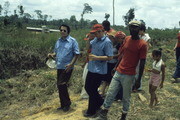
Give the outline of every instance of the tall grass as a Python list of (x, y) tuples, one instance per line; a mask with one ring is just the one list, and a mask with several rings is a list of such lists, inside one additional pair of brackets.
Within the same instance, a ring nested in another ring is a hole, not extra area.
[[(56, 41), (60, 36), (60, 34), (58, 33), (40, 33), (30, 32), (25, 29), (18, 29), (14, 27), (8, 27), (10, 28), (5, 28), (1, 31), (0, 32), (0, 64), (1, 62), (0, 69), (1, 67), (0, 74), (0, 79), (8, 78), (9, 77), (15, 75), (25, 69), (25, 70), (30, 69), (36, 69), (45, 66), (44, 61), (48, 53), (53, 51), (54, 45)], [(156, 46), (160, 47), (159, 46), (163, 45), (169, 41), (169, 44), (172, 44), (171, 40), (176, 38), (177, 31), (176, 29), (172, 29), (162, 30), (156, 29), (158, 30), (147, 30), (147, 31), (152, 39), (151, 41), (153, 45), (153, 47)], [(90, 29), (80, 29), (78, 30), (72, 30), (70, 34), (73, 37), (78, 41), (80, 50), (83, 51), (85, 48), (86, 41), (83, 40), (86, 34), (89, 33)], [(122, 29), (128, 36), (130, 34), (129, 33), (127, 29)], [(117, 31), (122, 30), (120, 29), (122, 28), (116, 26)], [(168, 45), (166, 49), (170, 49), (170, 46)], [(17, 67), (15, 66), (19, 63), (18, 62), (20, 63)], [(22, 63), (26, 61), (26, 64)], [(20, 68), (16, 68), (19, 66), (20, 66)], [(10, 69), (13, 68), (13, 70)], [(30, 63), (29, 65), (27, 64)]]
[[(37, 112), (34, 108), (41, 108), (43, 104), (51, 99), (55, 99), (58, 95), (53, 93), (57, 93), (55, 88), (56, 78), (56, 71), (44, 70), (40, 70), (23, 72), (20, 76), (4, 81), (0, 80), (0, 100), (1, 104), (0, 104), (2, 115), (0, 115), (0, 119), (5, 117), (3, 116), (9, 115), (9, 118), (13, 118), (17, 117), (17, 119), (21, 117), (20, 111), (25, 109), (30, 111), (29, 116)], [(0, 32), (0, 76), (4, 75), (3, 79), (12, 76), (14, 71), (21, 72), (22, 68), (26, 70), (35, 68), (37, 69), (45, 66), (44, 61), (48, 52), (51, 52), (57, 39), (60, 37), (59, 33), (39, 34), (32, 33), (25, 30), (6, 30)], [(147, 101), (143, 102), (140, 101), (137, 94), (132, 94), (131, 107), (130, 112), (128, 115), (128, 119), (133, 120), (175, 120), (180, 118), (179, 109), (179, 96), (179, 84), (170, 84), (171, 78), (172, 73), (175, 66), (174, 51), (172, 50), (176, 41), (175, 39), (172, 40), (169, 39), (161, 41), (157, 40), (158, 46), (155, 44), (152, 49), (149, 50), (149, 52), (156, 48), (163, 47), (163, 59), (166, 64), (166, 78), (164, 88), (158, 91), (158, 96), (161, 102), (161, 104), (155, 109), (149, 109), (148, 106), (149, 100), (148, 85), (148, 73), (144, 73), (143, 82), (143, 88), (146, 92), (142, 94), (147, 98)], [(82, 86), (81, 78), (83, 69), (80, 66), (76, 66), (70, 81), (70, 89), (75, 93), (80, 93)], [(77, 30), (79, 31), (72, 30), (71, 36), (77, 39), (80, 49), (84, 49), (86, 43), (83, 39), (90, 30), (86, 29), (84, 30)], [(117, 103), (113, 103), (108, 116), (111, 120), (117, 119), (121, 114), (120, 108), (121, 110), (122, 106)], [(170, 38), (163, 34), (173, 34), (174, 38), (176, 38), (176, 30), (174, 30), (169, 33), (162, 31), (157, 32), (155, 31), (146, 31), (151, 34), (155, 34), (153, 38), (157, 39), (159, 34), (159, 37)], [(152, 64), (151, 54), (149, 54), (145, 65), (149, 68)], [(17, 106), (13, 105), (17, 103)], [(5, 107), (9, 105), (11, 107)]]

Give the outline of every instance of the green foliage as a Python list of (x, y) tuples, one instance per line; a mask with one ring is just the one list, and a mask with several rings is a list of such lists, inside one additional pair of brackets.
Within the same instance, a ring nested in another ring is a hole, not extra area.
[[(163, 30), (159, 29), (151, 29), (153, 30), (149, 29), (145, 32), (149, 33), (149, 34), (151, 38), (151, 39), (150, 41), (153, 46), (160, 46), (164, 44), (162, 43), (169, 41), (171, 43), (172, 40), (177, 38), (178, 29), (177, 31), (177, 29), (167, 29)], [(175, 42), (173, 45), (174, 47)], [(168, 48), (170, 47), (168, 46), (167, 46)]]
[(110, 16), (110, 14), (106, 13), (105, 14), (105, 18), (108, 22), (108, 20)]
[(3, 11), (2, 5), (0, 5), (0, 16), (2, 13), (2, 9)]
[(11, 2), (7, 1), (4, 3), (3, 9), (4, 11), (4, 15), (7, 16), (10, 11), (9, 10), (10, 3)]
[[(40, 33), (36, 34), (35, 32), (29, 32), (24, 29), (17, 29), (20, 27), (12, 26), (8, 25), (8, 27), (2, 27), (3, 31), (0, 32), (0, 59), (1, 57), (0, 64), (1, 62), (0, 69), (1, 67), (0, 73), (1, 77), (0, 79), (8, 78), (12, 76), (16, 75), (24, 70), (33, 69), (37, 69), (45, 66), (45, 61), (47, 54), (53, 50), (56, 40), (60, 37), (59, 33), (52, 33), (46, 34)], [(153, 49), (161, 47), (162, 49), (166, 51), (167, 49), (167, 53), (171, 50), (175, 43), (175, 41), (178, 30), (174, 29), (167, 29), (163, 30), (155, 29), (149, 29), (145, 32), (148, 32), (151, 38), (151, 43), (153, 47), (152, 46)], [(80, 49), (82, 52), (85, 48), (86, 41), (83, 40), (86, 34), (90, 32), (90, 27), (87, 29), (81, 29), (77, 30), (72, 28), (72, 32), (69, 34), (73, 37), (76, 38), (79, 44)], [(128, 29), (123, 26), (113, 26), (114, 29), (118, 31), (122, 31), (126, 33), (126, 35), (130, 35)], [(173, 59), (172, 58), (167, 56), (172, 56), (167, 54), (163, 56), (164, 60), (168, 62), (169, 59)], [(167, 46), (163, 46), (167, 43), (169, 43), (169, 45)], [(173, 63), (171, 61), (170, 66), (173, 66)], [(73, 19), (71, 20), (75, 20), (75, 16), (71, 18)], [(172, 39), (174, 43), (172, 45)], [(170, 52), (170, 54), (174, 54), (172, 53)]]
[[(4, 26), (13, 25), (15, 25), (19, 27), (20, 28), (22, 28), (23, 25), (28, 24), (28, 26), (40, 27), (43, 25), (45, 25), (51, 28), (55, 28), (56, 29), (62, 24), (67, 24), (72, 28), (78, 30), (76, 29), (89, 28), (95, 21), (97, 24), (97, 19), (96, 21), (84, 20), (83, 15), (84, 17), (84, 13), (85, 14), (93, 12), (92, 7), (87, 3), (84, 4), (84, 8), (82, 14), (81, 13), (81, 18), (78, 22), (76, 19), (75, 15), (73, 15), (69, 18), (71, 19), (64, 18), (66, 19), (50, 20), (52, 17), (51, 15), (43, 14), (44, 13), (40, 10), (36, 10), (34, 11), (36, 14), (36, 18), (33, 17), (35, 16), (28, 14), (30, 13), (25, 13), (25, 7), (24, 9), (23, 5), (18, 5), (17, 8), (19, 9), (15, 10), (17, 9), (14, 10), (14, 15), (8, 15), (9, 11), (10, 13), (9, 8), (10, 4), (7, 0), (4, 4), (3, 9), (2, 6), (0, 4), (0, 15), (1, 15), (2, 9), (4, 12), (4, 16), (1, 16), (0, 17), (0, 22), (3, 22), (4, 24)], [(18, 12), (19, 14), (16, 13)]]
[(134, 10), (135, 12), (135, 8), (130, 8), (128, 12), (127, 12), (125, 16), (123, 16), (123, 20), (124, 20), (126, 26), (128, 26), (129, 22), (134, 19), (135, 15)]
[(71, 36), (75, 38), (76, 38), (77, 42), (78, 40), (79, 47), (81, 51), (85, 48), (86, 44), (86, 40), (85, 42), (84, 39), (86, 35), (86, 34), (90, 32), (90, 29), (83, 29), (81, 30), (77, 30), (79, 31), (74, 30), (71, 32)]
[(20, 16), (22, 16), (24, 13), (24, 7), (22, 5), (18, 5), (19, 11), (18, 11)]
[[(53, 51), (56, 40), (60, 37), (59, 33), (40, 33), (36, 34), (35, 32), (30, 32), (23, 29), (19, 29), (15, 27), (8, 27), (10, 28), (6, 28), (1, 32), (0, 33), (0, 64), (1, 62), (0, 69), (1, 67), (0, 74), (1, 78), (0, 79), (3, 79), (11, 77), (18, 74), (19, 73), (23, 72), (23, 70), (36, 69), (38, 69), (45, 66), (45, 60), (47, 56), (47, 54)], [(85, 30), (72, 30), (71, 34), (70, 35), (77, 39), (81, 52), (85, 47), (86, 41), (83, 40), (85, 36), (91, 30), (87, 29), (83, 29)]]
[(0, 64), (1, 62), (0, 69), (1, 67), (0, 74), (1, 78), (0, 79), (8, 78), (12, 76), (16, 75), (24, 70), (40, 68), (45, 66), (45, 61), (46, 57), (49, 52), (52, 52), (52, 50), (56, 40), (58, 39), (58, 35), (54, 33), (50, 34), (41, 34), (43, 33), (37, 34), (28, 32), (25, 30), (11, 29), (7, 29), (0, 33)]
[[(6, 114), (9, 116), (9, 119), (19, 119), (25, 116), (17, 113), (28, 108), (28, 116), (33, 114), (38, 113), (39, 109), (45, 107), (42, 105), (47, 104), (53, 108), (47, 108), (52, 110), (46, 111), (50, 113), (54, 110), (54, 105), (56, 108), (59, 104), (59, 102), (56, 86), (56, 70), (50, 70), (46, 68), (45, 70), (40, 69), (35, 71), (24, 71), (17, 77), (5, 80), (0, 80), (0, 107), (0, 111), (3, 115)], [(158, 43), (163, 49), (163, 60), (166, 60), (165, 65), (166, 63), (166, 77), (163, 89), (158, 89), (157, 94), (160, 101), (160, 105), (156, 106), (153, 110), (148, 107), (150, 97), (148, 91), (148, 85), (149, 73), (144, 72), (143, 79), (143, 90), (146, 90), (141, 93), (147, 100), (145, 101), (140, 101), (138, 95), (140, 93), (132, 93), (130, 110), (128, 114), (127, 119), (140, 120), (167, 120), (171, 119), (174, 120), (180, 117), (178, 110), (179, 106), (179, 88), (178, 84), (171, 84), (171, 77), (173, 70), (175, 62), (173, 59), (174, 57), (172, 48), (176, 40), (174, 39), (170, 41), (166, 41)], [(73, 98), (75, 92), (79, 95), (82, 88), (82, 78), (81, 80), (83, 70), (80, 65), (81, 63), (78, 62), (73, 72), (69, 83), (70, 97)], [(121, 114), (122, 105), (118, 102), (114, 102), (112, 105), (108, 115), (109, 120), (119, 119)], [(38, 35), (26, 32), (25, 33), (27, 37), (29, 37), (34, 35), (33, 39), (37, 37), (40, 39), (36, 44), (39, 44), (43, 41), (48, 40), (49, 36), (53, 36), (57, 37), (56, 34), (38, 34)], [(90, 30), (86, 29), (77, 31), (73, 30), (71, 35), (77, 39), (79, 43), (83, 45), (81, 42), (86, 42), (82, 40), (85, 34)], [(71, 106), (72, 108), (76, 108), (82, 101), (72, 99), (73, 103)], [(152, 62), (151, 55), (148, 55), (146, 66), (151, 66)], [(155, 46), (148, 51), (151, 53), (152, 49), (158, 48), (158, 46)], [(58, 99), (55, 103), (51, 103), (53, 99)], [(11, 104), (15, 106), (14, 108), (11, 107), (7, 108)], [(175, 103), (177, 107), (173, 107), (173, 111), (171, 108)], [(4, 116), (0, 116), (0, 119), (5, 118)], [(55, 42), (55, 40), (50, 40), (53, 45), (52, 41)], [(38, 48), (42, 48), (38, 45), (35, 47), (39, 46)], [(22, 105), (24, 107), (18, 107)], [(15, 110), (15, 113), (11, 112)], [(37, 53), (40, 51), (36, 51)], [(30, 34), (30, 36), (27, 35)], [(18, 49), (18, 47), (15, 48)]]
[[(0, 80), (1, 85), (0, 90), (0, 100), (1, 104), (2, 102), (4, 103), (7, 101), (13, 101), (13, 99), (10, 99), (13, 97), (16, 102), (25, 100), (28, 103), (40, 103), (45, 102), (48, 98), (48, 96), (52, 95), (55, 91), (56, 90), (55, 87), (56, 79), (55, 75), (52, 75), (52, 73), (40, 73), (42, 72), (36, 73), (32, 71), (26, 71), (18, 77), (4, 81), (5, 80)], [(0, 106), (4, 106), (2, 103)], [(45, 97), (40, 97), (43, 96)], [(34, 77), (35, 76), (37, 77)], [(34, 79), (35, 78), (37, 79)]]
[(99, 23), (98, 22), (97, 20), (93, 20), (92, 22), (91, 20), (90, 26), (92, 26)]
[(84, 3), (84, 8), (82, 13), (81, 16), (83, 19), (84, 14), (93, 12), (92, 9), (92, 8), (88, 3)]
[(69, 83), (71, 87), (71, 90), (75, 92), (73, 93), (80, 93), (82, 88), (82, 78), (83, 70), (81, 66), (79, 65), (74, 67), (76, 68), (74, 69), (70, 80), (70, 83)]
[(36, 10), (34, 11), (37, 15), (38, 19), (42, 19), (43, 18), (42, 11), (40, 10)]

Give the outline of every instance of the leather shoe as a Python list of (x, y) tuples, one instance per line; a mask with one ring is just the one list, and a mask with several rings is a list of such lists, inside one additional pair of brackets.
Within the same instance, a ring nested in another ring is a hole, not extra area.
[(58, 108), (56, 109), (58, 110), (63, 110), (64, 107), (60, 107)]
[(65, 106), (67, 107), (63, 107), (63, 111), (66, 112), (70, 110), (70, 106)]
[(83, 116), (86, 117), (92, 117), (96, 114), (93, 114), (87, 113), (87, 110), (83, 110), (82, 113), (83, 111)]

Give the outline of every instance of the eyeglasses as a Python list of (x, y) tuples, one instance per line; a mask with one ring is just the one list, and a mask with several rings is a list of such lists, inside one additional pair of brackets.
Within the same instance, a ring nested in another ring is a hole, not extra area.
[(68, 31), (64, 30), (60, 29), (61, 32), (66, 32)]

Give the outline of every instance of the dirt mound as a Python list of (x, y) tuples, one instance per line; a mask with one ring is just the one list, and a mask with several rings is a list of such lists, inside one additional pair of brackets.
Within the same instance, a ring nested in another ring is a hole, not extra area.
[(12, 77), (26, 70), (33, 70), (45, 66), (45, 59), (46, 55), (39, 53), (40, 52), (27, 47), (22, 47), (24, 48), (19, 48), (15, 49), (15, 48), (10, 49), (6, 49), (0, 50), (0, 79), (3, 79)]

